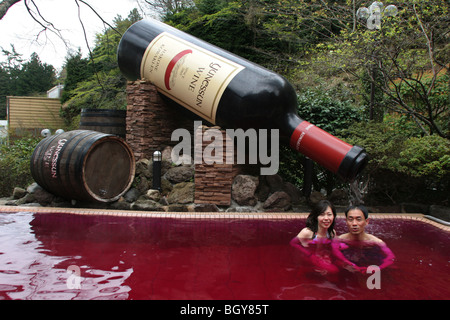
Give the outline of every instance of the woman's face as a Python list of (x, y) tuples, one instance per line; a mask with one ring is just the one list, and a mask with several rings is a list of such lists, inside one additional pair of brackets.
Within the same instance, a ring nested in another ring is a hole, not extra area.
[(334, 219), (333, 213), (331, 208), (330, 207), (326, 207), (328, 208), (318, 216), (318, 223), (319, 227), (326, 229), (328, 229), (331, 225)]

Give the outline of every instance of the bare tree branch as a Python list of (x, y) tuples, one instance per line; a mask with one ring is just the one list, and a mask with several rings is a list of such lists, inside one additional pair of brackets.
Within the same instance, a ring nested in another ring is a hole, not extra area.
[(1, 2), (0, 3), (0, 20), (4, 17), (7, 12), (12, 6), (18, 2), (22, 1), (20, 0), (5, 0)]

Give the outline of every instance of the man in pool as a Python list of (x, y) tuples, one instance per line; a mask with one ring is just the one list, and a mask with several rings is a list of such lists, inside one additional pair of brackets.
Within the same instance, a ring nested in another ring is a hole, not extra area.
[(368, 211), (366, 207), (359, 205), (357, 206), (349, 206), (345, 212), (346, 222), (349, 232), (341, 235), (333, 243), (333, 253), (341, 262), (344, 268), (352, 272), (360, 272), (365, 273), (369, 266), (376, 265), (382, 270), (392, 264), (395, 258), (393, 253), (382, 240), (373, 235), (367, 233), (365, 229), (369, 222)]

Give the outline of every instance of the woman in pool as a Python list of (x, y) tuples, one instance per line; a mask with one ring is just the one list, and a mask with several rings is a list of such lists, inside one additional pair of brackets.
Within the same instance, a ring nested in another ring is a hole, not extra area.
[(299, 234), (290, 241), (291, 246), (297, 249), (308, 257), (311, 262), (318, 268), (320, 273), (334, 273), (338, 271), (338, 269), (331, 261), (331, 241), (335, 236), (334, 225), (335, 227), (336, 210), (333, 204), (327, 200), (321, 200), (313, 208), (306, 221), (306, 227), (301, 230)]

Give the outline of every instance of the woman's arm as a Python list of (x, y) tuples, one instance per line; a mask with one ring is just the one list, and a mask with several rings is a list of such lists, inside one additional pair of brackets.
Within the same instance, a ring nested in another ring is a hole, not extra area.
[(311, 256), (312, 252), (311, 250), (307, 249), (307, 247), (303, 246), (301, 242), (299, 237), (297, 236), (296, 236), (290, 241), (290, 245), (307, 256)]

